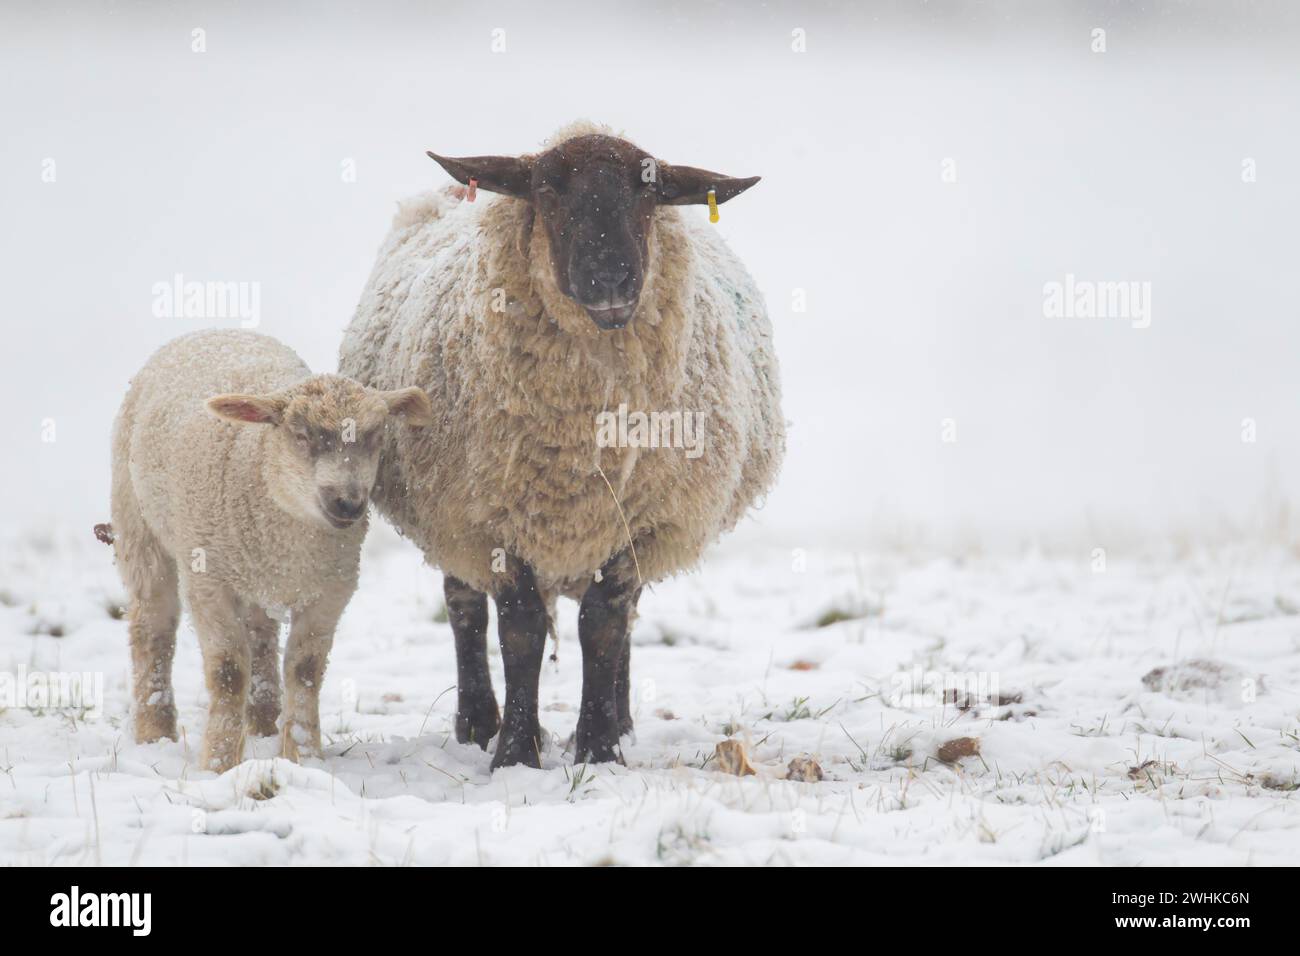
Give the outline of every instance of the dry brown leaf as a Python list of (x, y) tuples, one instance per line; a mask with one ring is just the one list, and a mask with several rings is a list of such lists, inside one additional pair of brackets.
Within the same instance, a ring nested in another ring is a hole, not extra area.
[(946, 742), (939, 747), (937, 754), (939, 760), (946, 763), (956, 763), (962, 758), (979, 755), (980, 751), (980, 742), (978, 738), (970, 737), (959, 737)]
[(753, 775), (756, 771), (749, 761), (742, 742), (734, 739), (727, 739), (718, 744), (715, 752), (718, 768), (722, 772), (738, 776)]
[(824, 779), (823, 771), (817, 761), (810, 756), (803, 755), (792, 758), (788, 765), (786, 777), (790, 780), (805, 782), (819, 782)]

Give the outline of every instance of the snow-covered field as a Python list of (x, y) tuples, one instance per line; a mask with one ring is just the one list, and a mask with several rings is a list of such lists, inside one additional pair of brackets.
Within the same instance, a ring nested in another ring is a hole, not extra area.
[[(5, 288), (0, 547), (0, 864), (382, 864), (806, 863), (1291, 864), (1300, 857), (1300, 405), (1295, 400), (1294, 211), (1300, 204), (1300, 6), (1283, 2), (1052, 0), (888, 4), (518, 0), (293, 4), (78, 4), (0, 4), (0, 209)], [(564, 745), (576, 722), (581, 672), (574, 605), (562, 605), (557, 658), (543, 668), (544, 768), (488, 772), (490, 755), (453, 739), (455, 660), (438, 574), (379, 520), (371, 527), (360, 589), (342, 623), (323, 690), (326, 755), (296, 767), (258, 739), (247, 762), (222, 777), (196, 769), (207, 705), (194, 633), (183, 624), (174, 674), (184, 739), (141, 747), (131, 740), (124, 589), (90, 525), (108, 518), (109, 426), (130, 378), (159, 345), (187, 331), (241, 325), (250, 315), (174, 315), (155, 296), (177, 278), (258, 290), (258, 328), (329, 370), (397, 200), (449, 182), (426, 155), (520, 154), (582, 116), (612, 124), (664, 160), (764, 179), (725, 208), (717, 229), (759, 282), (772, 316), (790, 434), (781, 476), (765, 507), (688, 575), (646, 591), (632, 636), (636, 738), (625, 743), (626, 766), (574, 767)], [(1072, 280), (1148, 288), (1146, 322), (1050, 315), (1044, 289)], [(103, 697), (56, 709), (16, 689), (76, 673)], [(721, 773), (715, 748), (730, 737), (746, 747), (754, 776)], [(927, 691), (926, 674), (972, 678), (984, 700)], [(792, 758), (818, 762), (820, 782), (785, 779)]]
[[(110, 550), (82, 534), (6, 534), (0, 545), (0, 671), (8, 681), (57, 672), (103, 673), (103, 714), (50, 710), (0, 698), (0, 813), (0, 864), (655, 864), (828, 863), (1287, 864), (1300, 849), (1300, 561), (1290, 552), (1226, 551), (1144, 560), (1042, 557), (936, 560), (908, 555), (723, 545), (698, 572), (647, 591), (633, 634), (635, 741), (625, 742), (627, 765), (575, 768), (563, 745), (575, 724), (581, 674), (574, 605), (562, 605), (558, 657), (542, 671), (542, 719), (553, 740), (542, 770), (516, 767), (488, 774), (489, 754), (453, 739), (454, 656), (437, 574), (378, 521), (367, 544), (362, 585), (341, 626), (322, 695), (326, 755), (298, 766), (276, 758), (274, 740), (253, 741), (258, 756), (220, 776), (198, 770), (194, 759), (206, 706), (195, 638), (184, 623), (174, 670), (184, 739), (140, 747), (129, 735), (126, 631)], [(906, 694), (919, 672), (973, 674), (1000, 702), (969, 705), (964, 694)], [(757, 774), (741, 778), (718, 771), (714, 747), (729, 736), (744, 741)], [(811, 754), (826, 774), (820, 783), (782, 779), (791, 758)]]

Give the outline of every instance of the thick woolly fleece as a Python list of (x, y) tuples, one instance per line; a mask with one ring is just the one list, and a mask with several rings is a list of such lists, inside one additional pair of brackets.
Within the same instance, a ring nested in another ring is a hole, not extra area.
[[(763, 300), (749, 274), (704, 218), (670, 205), (658, 208), (650, 235), (647, 275), (636, 318), (622, 331), (601, 331), (554, 283), (547, 237), (526, 201), (484, 194), (472, 205), (440, 191), (402, 203), (341, 347), (341, 373), (378, 388), (420, 385), (435, 407), (433, 427), (389, 437), (374, 497), (383, 515), (422, 548), (429, 562), (483, 590), (494, 591), (494, 557), (510, 553), (531, 565), (544, 591), (580, 597), (598, 568), (633, 541), (641, 579), (647, 584), (695, 565), (708, 545), (733, 526), (773, 482), (785, 447), (777, 364)], [(631, 412), (691, 413), (698, 418), (703, 453), (691, 458), (683, 448), (599, 447), (598, 413), (617, 413), (621, 404)], [(550, 144), (608, 129), (577, 123), (553, 137)]]
[(206, 400), (221, 393), (267, 393), (306, 380), (312, 373), (293, 351), (270, 337), (241, 329), (192, 333), (170, 342), (153, 355), (132, 382), (113, 428), (112, 519), (119, 568), (130, 593), (146, 595), (172, 578), (170, 565), (175, 560), (183, 594), (196, 586), (226, 585), (240, 598), (269, 612), (298, 610), (340, 590), (346, 598), (355, 587), (365, 520), (342, 532), (294, 514), (277, 505), (264, 477), (271, 426), (225, 422), (207, 410)]

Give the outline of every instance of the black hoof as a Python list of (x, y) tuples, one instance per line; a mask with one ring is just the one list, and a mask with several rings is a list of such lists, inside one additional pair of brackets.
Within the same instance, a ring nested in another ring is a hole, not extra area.
[(539, 726), (534, 725), (526, 731), (516, 731), (506, 727), (501, 732), (496, 751), (491, 763), (491, 769), (520, 764), (540, 769), (541, 732)]
[(580, 724), (575, 734), (575, 764), (615, 762), (619, 764), (625, 764), (618, 741), (618, 733), (616, 725), (611, 724), (602, 730), (587, 728)]
[(497, 733), (500, 728), (499, 714), (494, 706), (490, 712), (468, 713), (458, 712), (455, 719), (455, 730), (457, 742), (464, 744), (473, 742), (486, 751), (489, 742)]
[(493, 739), (500, 727), (500, 713), (497, 709), (497, 701), (491, 701), (489, 705), (481, 706), (473, 709), (462, 706), (456, 710), (456, 743), (465, 744), (478, 744), (483, 749), (487, 750), (487, 741)]

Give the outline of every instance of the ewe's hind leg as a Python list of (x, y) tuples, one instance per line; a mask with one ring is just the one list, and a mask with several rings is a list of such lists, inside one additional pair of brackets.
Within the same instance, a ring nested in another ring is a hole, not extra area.
[(188, 575), (188, 595), (191, 614), (199, 639), (209, 697), (209, 711), (200, 758), (202, 768), (222, 772), (239, 763), (244, 743), (246, 703), (251, 671), (251, 656), (247, 616), (235, 595), (223, 585), (209, 580), (204, 574)]
[(500, 718), (487, 661), (486, 634), (488, 619), (486, 595), (453, 576), (444, 575), (444, 591), (448, 615), (454, 633), (458, 680), (458, 703), (455, 726), (457, 740), (461, 743), (475, 742), (484, 749), (500, 728)]
[(297, 763), (303, 751), (318, 756), (321, 751), (321, 737), (319, 707), (320, 691), (337, 623), (351, 595), (350, 593), (328, 596), (293, 616), (284, 661), (285, 700), (283, 725), (281, 734), (282, 756)]
[(279, 623), (259, 608), (251, 608), (248, 612), (252, 679), (247, 701), (246, 724), (250, 734), (261, 737), (274, 736), (278, 731), (277, 723), (281, 708), (280, 656), (278, 643)]
[(508, 583), (495, 593), (498, 615), (498, 627), (506, 680), (506, 698), (503, 721), (491, 769), (516, 764), (540, 767), (540, 726), (538, 718), (538, 686), (549, 620), (545, 604), (536, 587), (532, 569), (512, 559)]
[(147, 743), (163, 738), (177, 739), (176, 712), (172, 682), (172, 669), (180, 612), (177, 567), (145, 524), (128, 486), (115, 485), (112, 506), (115, 551), (119, 572), (129, 594), (129, 631), (132, 661), (134, 730), (136, 742)]
[(628, 623), (640, 594), (634, 563), (626, 551), (612, 558), (602, 569), (601, 580), (590, 584), (582, 600), (579, 615), (579, 636), (583, 657), (582, 703), (575, 736), (575, 763), (622, 761), (619, 742), (623, 718), (630, 724), (628, 701), (628, 670), (630, 666)]

